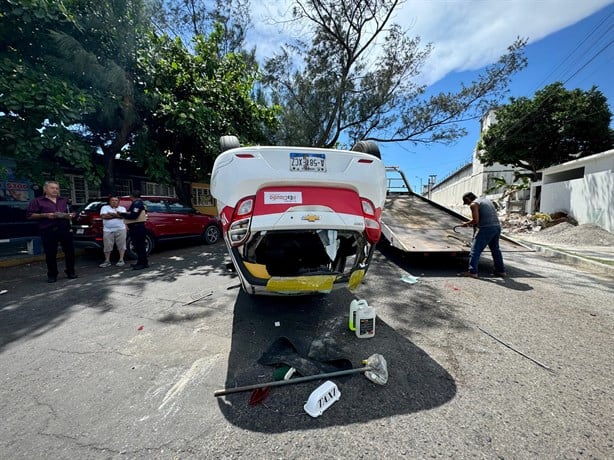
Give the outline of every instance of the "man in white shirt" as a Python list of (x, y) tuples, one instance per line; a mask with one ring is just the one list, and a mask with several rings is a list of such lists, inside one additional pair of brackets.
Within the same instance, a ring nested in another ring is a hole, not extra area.
[(123, 219), (120, 213), (126, 213), (125, 207), (119, 205), (119, 198), (112, 195), (109, 199), (109, 204), (102, 207), (100, 211), (100, 215), (103, 220), (103, 238), (105, 261), (98, 266), (103, 267), (108, 267), (111, 265), (110, 260), (110, 255), (115, 245), (119, 253), (119, 259), (116, 265), (121, 266), (125, 265), (124, 260), (124, 255), (126, 248), (126, 242), (127, 230)]

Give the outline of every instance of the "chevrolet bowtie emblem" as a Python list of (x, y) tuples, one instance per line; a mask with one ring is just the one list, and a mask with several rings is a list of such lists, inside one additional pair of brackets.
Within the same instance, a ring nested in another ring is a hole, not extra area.
[(316, 215), (310, 214), (306, 215), (304, 215), (301, 220), (306, 220), (309, 222), (314, 222), (320, 220), (320, 217)]

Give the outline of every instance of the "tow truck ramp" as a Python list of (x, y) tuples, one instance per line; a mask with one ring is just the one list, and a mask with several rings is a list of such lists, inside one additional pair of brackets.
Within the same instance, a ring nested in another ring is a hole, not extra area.
[[(474, 229), (467, 227), (458, 227), (470, 219), (425, 197), (413, 192), (404, 174), (397, 166), (386, 166), (388, 185), (388, 193), (382, 215), (382, 233), (386, 241), (393, 247), (409, 253), (449, 253), (455, 255), (469, 254)], [(532, 249), (502, 234), (500, 241), (501, 252), (532, 252)]]

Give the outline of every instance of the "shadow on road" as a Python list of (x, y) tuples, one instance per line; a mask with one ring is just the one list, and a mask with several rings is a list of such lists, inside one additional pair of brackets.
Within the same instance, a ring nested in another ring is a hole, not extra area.
[[(409, 273), (415, 274), (419, 272), (422, 277), (435, 276), (460, 278), (462, 273), (467, 272), (468, 260), (468, 255), (456, 255), (449, 253), (413, 254), (404, 252), (390, 246), (381, 244), (378, 248), (381, 254), (389, 261)], [(517, 266), (511, 267), (507, 265), (508, 276), (504, 279), (490, 275), (493, 271), (493, 266), (490, 254), (487, 249), (480, 259), (479, 267), (480, 281), (495, 283), (512, 290), (525, 291), (534, 289), (528, 284), (517, 280), (521, 278), (541, 278), (541, 276), (535, 273)], [(515, 255), (509, 257), (522, 257), (523, 254)]]
[[(134, 271), (128, 266), (120, 268), (115, 266), (103, 269), (98, 267), (99, 254), (86, 252), (78, 257), (76, 267), (79, 278), (70, 281), (63, 276), (64, 262), (59, 260), (60, 275), (57, 282), (52, 284), (45, 283), (45, 262), (40, 262), (3, 269), (3, 279), (0, 286), (9, 291), (0, 300), (0, 353), (10, 344), (21, 339), (39, 337), (61, 325), (77, 312), (84, 309), (92, 309), (101, 315), (121, 307), (126, 303), (136, 305), (148, 301), (141, 299), (145, 290), (154, 284), (162, 288), (167, 283), (174, 283), (187, 276), (201, 277), (213, 272), (220, 272), (225, 256), (225, 249), (222, 243), (210, 246), (179, 242), (165, 246), (167, 250), (154, 253), (150, 258), (150, 270)], [(162, 318), (162, 322), (187, 321), (197, 319), (194, 312), (180, 317), (171, 312)], [(192, 298), (186, 291), (186, 301), (176, 300), (179, 305), (201, 300), (208, 293), (197, 291)], [(117, 296), (124, 298), (117, 302)]]
[(361, 361), (375, 353), (383, 354), (388, 363), (389, 379), (385, 387), (374, 384), (361, 373), (332, 379), (339, 387), (341, 398), (317, 419), (311, 417), (302, 409), (311, 392), (326, 380), (320, 380), (272, 388), (268, 397), (261, 405), (249, 406), (250, 392), (235, 393), (218, 398), (220, 409), (228, 421), (239, 427), (255, 431), (271, 433), (357, 423), (430, 409), (449, 402), (456, 393), (456, 385), (451, 375), (423, 351), (378, 318), (375, 337), (361, 340), (348, 327), (348, 311), (351, 300), (355, 298), (349, 291), (341, 290), (326, 296), (287, 298), (268, 297), (252, 298), (242, 292), (237, 296), (234, 312), (232, 346), (228, 362), (226, 388), (273, 381), (274, 368), (256, 363), (262, 354), (277, 338), (286, 337), (298, 343), (310, 343), (315, 340), (332, 339), (344, 352), (344, 357), (350, 360), (355, 368), (362, 366)]

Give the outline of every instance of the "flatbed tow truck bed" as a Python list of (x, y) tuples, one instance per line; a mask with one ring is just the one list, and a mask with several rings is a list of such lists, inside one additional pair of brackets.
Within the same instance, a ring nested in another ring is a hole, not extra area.
[[(456, 255), (469, 254), (473, 233), (473, 228), (457, 227), (470, 219), (463, 215), (430, 200), (412, 191), (402, 172), (396, 167), (387, 167), (389, 191), (382, 213), (382, 233), (384, 237), (391, 246), (409, 253), (450, 253)], [(501, 252), (532, 252), (532, 249), (502, 234), (500, 241)]]

